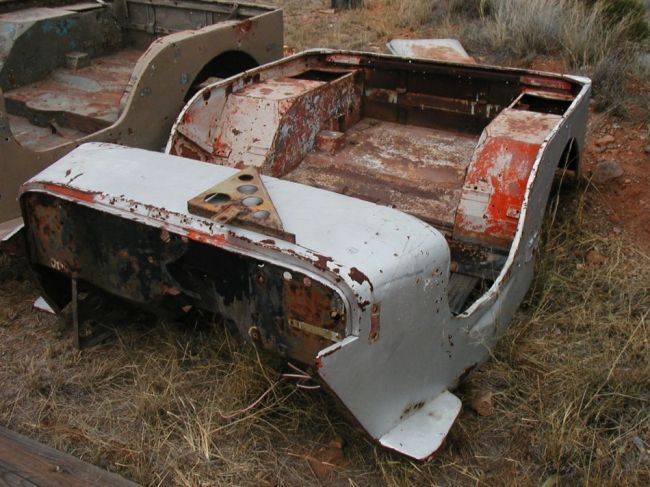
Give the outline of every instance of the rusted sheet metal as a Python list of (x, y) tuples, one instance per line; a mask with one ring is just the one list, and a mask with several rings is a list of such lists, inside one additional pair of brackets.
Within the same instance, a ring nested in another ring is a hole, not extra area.
[(345, 145), (335, 154), (324, 151), (315, 151), (308, 154), (297, 169), (288, 175), (288, 179), (306, 184), (317, 183), (320, 187), (389, 206), (393, 206), (433, 224), (442, 229), (452, 230), (454, 215), (459, 201), (465, 172), (479, 137), (463, 135), (371, 119), (365, 119), (346, 132)]
[[(164, 229), (139, 226), (134, 222), (124, 227), (122, 219), (90, 208), (79, 209), (69, 201), (57, 199), (43, 193), (35, 193), (24, 203), (30, 207), (28, 224), (37, 244), (32, 247), (34, 262), (114, 295), (127, 299), (161, 315), (177, 319), (197, 310), (219, 313), (233, 322), (256, 343), (269, 350), (293, 360), (311, 365), (319, 351), (345, 335), (346, 311), (340, 297), (328, 287), (295, 270), (290, 271), (268, 263), (262, 265), (233, 254), (211, 251), (210, 247)], [(60, 310), (69, 298), (68, 285), (49, 290), (48, 298)], [(40, 268), (41, 278), (58, 282), (62, 279)], [(309, 325), (300, 329), (291, 325), (292, 320)], [(320, 334), (312, 328), (329, 332)], [(65, 191), (57, 190), (58, 194), (70, 194)], [(224, 276), (225, 268), (230, 277)]]
[(574, 88), (573, 84), (566, 80), (529, 74), (521, 77), (522, 84), (535, 88), (541, 88), (543, 89), (561, 93), (572, 93)]
[(475, 64), (476, 62), (466, 51), (460, 42), (455, 39), (393, 39), (387, 45), (390, 52), (398, 56), (461, 63)]
[(60, 69), (44, 80), (5, 92), (5, 103), (8, 111), (15, 116), (21, 116), (32, 122), (29, 130), (17, 136), (19, 142), (35, 150), (52, 149), (51, 142), (58, 145), (65, 142), (66, 136), (65, 130), (58, 129), (59, 140), (51, 138), (49, 143), (38, 138), (34, 140), (30, 136), (35, 127), (57, 124), (61, 127), (78, 131), (75, 138), (107, 127), (117, 121), (121, 99), (131, 76), (132, 71), (143, 51), (132, 49), (126, 49), (117, 53), (94, 60), (94, 65), (78, 69)]
[[(526, 293), (532, 277), (533, 256), (554, 174), (566, 147), (582, 148), (590, 85), (587, 79), (358, 53), (313, 50), (200, 89), (178, 117), (166, 150), (212, 163), (111, 146), (85, 145), (25, 184), (22, 198), (32, 263), (51, 302), (60, 308), (67, 303), (64, 291), (76, 272), (89, 291), (133, 295), (129, 299), (158, 312), (190, 313), (196, 308), (211, 310), (237, 325), (242, 335), (268, 349), (312, 367), (322, 381), (373, 438), (386, 447), (422, 460), (438, 450), (460, 410), (460, 401), (448, 391), (487, 356)], [(259, 167), (262, 182), (285, 231), (296, 239), (277, 238), (271, 231), (188, 211), (188, 202), (236, 174), (242, 163)], [(59, 236), (85, 235), (78, 220), (100, 229), (93, 243), (68, 254), (64, 247), (78, 245)], [(37, 218), (56, 222), (54, 240), (30, 215), (42, 205), (48, 211)], [(471, 198), (480, 188), (488, 194), (480, 205)], [(120, 227), (129, 237), (110, 240)], [(559, 81), (569, 83), (571, 90), (558, 92)], [(130, 250), (139, 234), (143, 239), (136, 252)], [(90, 259), (79, 265), (75, 255)]]
[(508, 249), (514, 236), (521, 212), (525, 194), (532, 168), (539, 153), (542, 144), (553, 130), (562, 120), (562, 116), (510, 109), (506, 109), (489, 124), (486, 128), (468, 168), (459, 205), (456, 213), (453, 234), (455, 239), (479, 243), (492, 247)]
[[(170, 153), (240, 168), (246, 165), (258, 167), (262, 173), (277, 176), (286, 174), (295, 168), (314, 145), (317, 135), (324, 130), (338, 130), (353, 124), (359, 119), (360, 85), (355, 82), (355, 72), (306, 72), (300, 77), (286, 77), (253, 84), (227, 96), (220, 115), (215, 119), (195, 118), (187, 111), (177, 125), (175, 134), (168, 149)], [(197, 133), (208, 134), (213, 140), (195, 139), (191, 136)], [(334, 76), (332, 82), (320, 81), (319, 76)]]
[(333, 155), (341, 150), (345, 145), (346, 141), (344, 132), (328, 130), (323, 130), (316, 135), (315, 145), (318, 150), (326, 152)]
[(188, 201), (188, 211), (193, 214), (206, 217), (218, 222), (235, 224), (256, 230), (260, 230), (271, 235), (291, 241), (295, 241), (295, 236), (284, 231), (283, 225), (275, 207), (257, 171), (253, 167), (248, 167), (229, 178), (215, 185)]
[[(157, 150), (163, 146), (175, 117), (198, 83), (212, 76), (224, 77), (282, 57), (282, 12), (278, 9), (237, 2), (219, 2), (200, 0), (142, 2), (134, 0), (101, 3), (64, 5), (51, 8), (42, 6), (53, 2), (16, 2), (0, 14), (0, 165), (0, 222), (18, 217), (17, 192), (21, 183), (83, 142), (108, 141)], [(89, 65), (68, 66), (70, 55), (81, 56)]]

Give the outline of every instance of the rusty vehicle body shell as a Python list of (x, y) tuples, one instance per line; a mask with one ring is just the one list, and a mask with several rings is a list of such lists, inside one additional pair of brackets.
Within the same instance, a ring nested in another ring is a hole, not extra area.
[[(426, 459), (440, 447), (461, 408), (460, 400), (450, 392), (469, 371), (488, 358), (489, 351), (501, 335), (529, 288), (546, 205), (557, 169), (577, 173), (584, 140), (591, 82), (585, 78), (495, 67), (411, 59), (364, 53), (317, 50), (299, 54), (205, 87), (190, 100), (174, 124), (165, 155), (107, 144), (85, 144), (23, 185), (21, 200), (31, 263), (49, 304), (58, 312), (71, 303), (71, 281), (89, 292), (104, 293), (175, 318), (199, 310), (219, 314), (255, 344), (311, 369), (369, 434), (384, 446), (414, 458)], [(253, 207), (270, 198), (260, 216), (244, 208), (247, 194), (261, 195)]]
[(186, 101), (201, 83), (213, 77), (223, 78), (282, 57), (283, 44), (282, 11), (276, 8), (215, 0), (117, 0), (111, 3), (85, 2), (56, 2), (59, 6), (51, 7), (49, 2), (15, 2), (14, 10), (0, 12), (0, 173), (0, 238), (21, 224), (17, 199), (20, 184), (82, 143), (92, 141), (109, 141), (158, 151), (164, 146), (173, 122)]

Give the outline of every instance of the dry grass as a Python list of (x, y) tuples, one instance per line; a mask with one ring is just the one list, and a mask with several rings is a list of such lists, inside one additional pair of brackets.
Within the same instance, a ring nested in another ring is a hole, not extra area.
[(430, 23), (436, 11), (436, 2), (429, 0), (419, 0), (407, 2), (399, 0), (387, 0), (386, 3), (387, 8), (392, 11), (391, 19), (392, 17), (399, 28), (409, 28), (414, 29), (426, 24)]
[[(0, 423), (147, 485), (228, 486), (343, 485), (347, 486), (500, 485), (536, 486), (541, 485), (645, 486), (650, 484), (650, 359), (649, 355), (650, 259), (622, 237), (611, 233), (589, 189), (565, 195), (549, 212), (545, 243), (538, 257), (536, 278), (527, 299), (488, 363), (475, 372), (457, 391), (466, 404), (475, 391), (493, 391), (496, 411), (492, 417), (480, 417), (466, 407), (452, 430), (445, 449), (428, 464), (412, 462), (378, 448), (341, 416), (333, 400), (323, 392), (304, 392), (285, 380), (274, 386), (255, 409), (233, 416), (274, 385), (280, 371), (259, 358), (255, 351), (219, 324), (204, 322), (187, 328), (134, 315), (119, 328), (117, 340), (79, 354), (66, 339), (59, 336), (56, 319), (30, 310), (37, 292), (19, 265), (0, 253)], [(314, 16), (314, 9), (327, 7), (327, 2), (287, 0), (288, 44), (298, 48), (316, 45), (381, 49), (387, 36), (424, 17), (401, 2), (368, 1), (362, 15), (351, 13)], [(344, 438), (346, 463), (323, 478), (317, 477), (306, 459), (335, 437)], [(602, 265), (586, 265), (589, 250), (608, 257)], [(434, 28), (422, 26), (417, 32), (427, 36)], [(403, 7), (403, 18), (391, 14)], [(439, 24), (438, 29), (453, 28), (452, 24)]]
[[(325, 8), (328, 2), (300, 2), (296, 0), (286, 0), (281, 4), (285, 7), (287, 18), (287, 45), (300, 50), (317, 45), (323, 47), (359, 49), (385, 52), (385, 43), (393, 36), (455, 37), (461, 40), (473, 55), (478, 55), (489, 63), (527, 65), (539, 55), (554, 55), (563, 59), (568, 71), (591, 76), (594, 81), (594, 91), (600, 108), (621, 115), (626, 113), (626, 83), (631, 78), (647, 79), (648, 71), (639, 60), (640, 54), (650, 49), (649, 40), (640, 41), (636, 34), (641, 27), (648, 27), (633, 9), (628, 14), (618, 9), (613, 17), (611, 0), (413, 0), (408, 2), (399, 0), (366, 0), (363, 9), (342, 12), (332, 15), (314, 15), (315, 5)], [(648, 103), (647, 97), (641, 103)]]
[(539, 55), (551, 54), (561, 56), (570, 70), (593, 76), (595, 92), (603, 107), (622, 112), (625, 101), (624, 81), (631, 76), (641, 76), (643, 69), (638, 61), (640, 55), (647, 43), (639, 42), (633, 34), (634, 28), (638, 23), (637, 15), (623, 15), (613, 22), (607, 2), (597, 2), (592, 5), (577, 0), (490, 0), (489, 14), (474, 22), (471, 30), (465, 30), (465, 38), (470, 45), (481, 46), (489, 52), (495, 53), (502, 58), (519, 59), (531, 59)]
[[(563, 198), (539, 256), (536, 279), (528, 299), (488, 362), (467, 380), (458, 392), (466, 402), (476, 390), (489, 390), (495, 393), (496, 414), (481, 418), (466, 407), (454, 428), (445, 449), (429, 464), (414, 463), (377, 448), (339, 414), (332, 399), (323, 393), (299, 391), (290, 382), (279, 382), (255, 409), (229, 418), (271, 388), (279, 373), (222, 326), (205, 322), (190, 328), (135, 318), (118, 330), (118, 340), (79, 354), (66, 339), (57, 336), (55, 319), (29, 311), (35, 292), (29, 281), (5, 282), (0, 289), (0, 301), (9, 313), (0, 324), (1, 381), (4, 386), (0, 395), (0, 423), (148, 485), (380, 485), (403, 486), (436, 485), (535, 485), (556, 475), (560, 485), (647, 485), (650, 480), (650, 458), (639, 449), (650, 447), (650, 361), (647, 353), (650, 301), (650, 260), (620, 239), (605, 238), (594, 210), (582, 192)], [(347, 464), (323, 479), (316, 478), (306, 458), (335, 437), (345, 438)], [(604, 265), (585, 265), (585, 255), (592, 250), (608, 257)]]

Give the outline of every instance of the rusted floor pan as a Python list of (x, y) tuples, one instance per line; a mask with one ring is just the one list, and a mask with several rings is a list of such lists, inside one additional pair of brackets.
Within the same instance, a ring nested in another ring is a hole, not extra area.
[(347, 131), (344, 147), (334, 155), (320, 150), (308, 154), (296, 170), (289, 174), (286, 179), (356, 197), (383, 205), (394, 207), (418, 217), (442, 229), (449, 229), (453, 227), (455, 213), (459, 203), (466, 170), (478, 141), (478, 136), (405, 125), (365, 118)]
[[(21, 128), (11, 128), (22, 143), (35, 150), (44, 150), (66, 142), (68, 138), (79, 137), (79, 132), (90, 133), (110, 125), (118, 119), (120, 102), (134, 67), (143, 51), (132, 49), (126, 49), (114, 54), (94, 59), (89, 66), (77, 69), (59, 69), (41, 81), (6, 92), (5, 97), (8, 113), (24, 118), (18, 121)], [(74, 132), (69, 133), (64, 129), (70, 129)], [(51, 130), (49, 134), (42, 129)]]
[(64, 128), (55, 123), (47, 127), (43, 127), (34, 125), (25, 117), (13, 115), (8, 115), (11, 126), (12, 133), (19, 143), (25, 146), (38, 150), (42, 150), (60, 145), (82, 137), (86, 134), (85, 133), (71, 128)]

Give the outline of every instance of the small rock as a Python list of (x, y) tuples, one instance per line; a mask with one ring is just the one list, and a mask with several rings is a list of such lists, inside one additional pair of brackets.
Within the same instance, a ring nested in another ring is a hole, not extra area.
[[(641, 65), (642, 66), (646, 69), (650, 69), (650, 53), (646, 53), (639, 56), (639, 61)], [(645, 1), (646, 7), (649, 7), (650, 5), (647, 0)]]
[(321, 479), (326, 478), (330, 473), (338, 467), (345, 466), (346, 462), (345, 457), (343, 452), (344, 442), (341, 438), (335, 438), (327, 446), (320, 449), (312, 456), (307, 457), (308, 462), (317, 477)]
[(558, 487), (563, 484), (562, 483), (562, 477), (556, 474), (552, 475), (545, 480), (541, 485), (541, 487)]
[(593, 171), (593, 180), (598, 183), (604, 183), (611, 180), (615, 179), (623, 175), (623, 170), (617, 162), (613, 161), (599, 161), (596, 165)]
[(344, 440), (340, 437), (337, 437), (330, 441), (328, 445), (329, 446), (333, 448), (337, 448), (341, 450), (344, 448), (345, 444)]
[(608, 257), (601, 254), (595, 250), (591, 250), (586, 254), (585, 259), (587, 265), (592, 266), (597, 266), (602, 265), (606, 263), (608, 259)]
[(602, 147), (611, 144), (615, 142), (615, 138), (612, 135), (608, 134), (600, 138), (595, 141), (596, 146)]
[(647, 450), (646, 449), (644, 443), (639, 436), (633, 436), (632, 441), (642, 455), (645, 455)]
[(484, 417), (494, 415), (493, 393), (489, 391), (482, 391), (475, 394), (470, 403), (470, 407), (480, 415)]
[(645, 152), (649, 154), (650, 154), (650, 145), (647, 145), (645, 148)]

